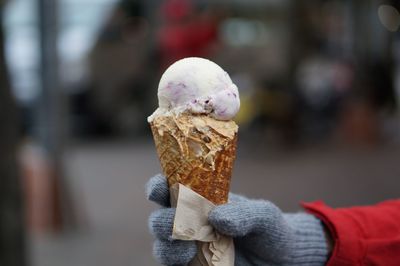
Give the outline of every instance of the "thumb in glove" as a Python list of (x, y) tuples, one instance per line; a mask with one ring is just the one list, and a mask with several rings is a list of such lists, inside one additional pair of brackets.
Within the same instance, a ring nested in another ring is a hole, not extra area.
[(256, 265), (324, 265), (327, 259), (328, 254), (328, 250), (323, 228), (321, 221), (311, 215), (303, 213), (291, 214), (283, 214), (280, 209), (271, 202), (263, 200), (251, 200), (241, 197), (239, 200), (223, 205), (218, 206), (209, 213), (209, 221), (217, 231), (234, 238), (236, 253), (236, 261), (240, 261), (245, 264)]

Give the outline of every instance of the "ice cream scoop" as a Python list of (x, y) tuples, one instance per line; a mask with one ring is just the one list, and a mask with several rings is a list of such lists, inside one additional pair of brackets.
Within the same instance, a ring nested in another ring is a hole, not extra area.
[(218, 120), (232, 120), (240, 108), (240, 100), (237, 86), (232, 81), (227, 73), (219, 66), (215, 63), (207, 59), (195, 57), (190, 57), (178, 61), (173, 64), (164, 72), (159, 83), (158, 90), (158, 95), (159, 107), (154, 114), (148, 118), (150, 123), (155, 115), (159, 115), (170, 112), (178, 113), (187, 112), (194, 114), (208, 114), (212, 117)]

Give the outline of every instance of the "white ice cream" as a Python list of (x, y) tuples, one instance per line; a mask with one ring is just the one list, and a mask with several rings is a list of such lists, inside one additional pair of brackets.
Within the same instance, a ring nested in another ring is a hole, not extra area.
[(171, 65), (164, 73), (161, 78), (158, 89), (159, 108), (148, 118), (149, 123), (155, 115), (161, 115), (170, 112), (180, 113), (186, 111), (196, 114), (209, 114), (216, 119), (221, 120), (231, 120), (235, 116), (239, 109), (240, 105), (239, 95), (237, 86), (233, 83), (229, 76), (220, 66), (209, 60), (195, 57), (180, 60)]

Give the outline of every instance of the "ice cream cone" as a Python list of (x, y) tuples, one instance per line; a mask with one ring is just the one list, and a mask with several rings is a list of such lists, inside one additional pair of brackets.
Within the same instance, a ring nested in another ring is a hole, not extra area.
[(234, 162), (236, 155), (236, 144), (238, 127), (234, 121), (225, 121), (217, 120), (207, 115), (195, 115), (186, 113), (182, 113), (178, 115), (172, 114), (155, 116), (150, 123), (157, 151), (164, 174), (167, 178), (170, 187), (176, 183), (181, 183), (217, 205), (226, 203), (228, 199), (231, 175)]

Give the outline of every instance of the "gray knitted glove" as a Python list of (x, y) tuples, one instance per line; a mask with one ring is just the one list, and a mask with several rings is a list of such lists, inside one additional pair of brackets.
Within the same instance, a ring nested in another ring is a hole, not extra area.
[[(262, 200), (252, 200), (230, 193), (228, 204), (218, 206), (210, 212), (209, 221), (218, 232), (234, 237), (235, 247), (235, 265), (324, 265), (328, 257), (328, 249), (322, 223), (318, 219), (311, 215), (303, 213), (289, 214), (283, 214), (280, 209), (270, 202)], [(158, 175), (149, 180), (146, 189), (148, 199), (157, 203), (164, 207), (153, 212), (149, 219), (149, 228), (153, 235), (157, 238), (154, 244), (153, 251), (154, 255), (159, 262), (165, 265), (186, 265), (196, 254), (196, 245), (194, 241), (171, 240), (175, 209), (169, 207), (169, 191), (165, 177)]]

